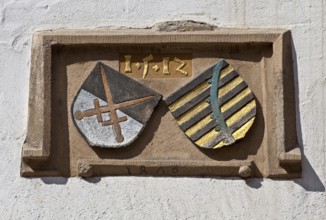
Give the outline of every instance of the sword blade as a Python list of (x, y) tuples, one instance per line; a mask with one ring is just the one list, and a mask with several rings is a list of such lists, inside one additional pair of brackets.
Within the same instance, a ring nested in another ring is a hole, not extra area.
[(151, 99), (155, 97), (153, 96), (146, 96), (148, 97), (143, 97), (141, 98), (128, 101), (123, 102), (121, 103), (115, 104), (115, 108), (118, 109), (130, 106), (139, 104)]
[(104, 87), (107, 100), (108, 106), (110, 113), (109, 112), (116, 139), (116, 141), (119, 142), (123, 142), (124, 138), (122, 134), (118, 116), (116, 110), (115, 105), (113, 101), (113, 97), (112, 97), (110, 89), (108, 83), (106, 75), (102, 65), (100, 67), (101, 77), (102, 75), (103, 85)]

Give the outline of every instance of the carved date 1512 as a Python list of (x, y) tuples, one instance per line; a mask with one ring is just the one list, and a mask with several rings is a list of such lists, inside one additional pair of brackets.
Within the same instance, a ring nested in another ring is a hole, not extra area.
[(154, 78), (180, 77), (188, 77), (192, 75), (192, 58), (191, 54), (154, 54), (145, 55), (139, 54), (129, 55), (121, 54), (119, 60), (120, 72), (130, 75), (131, 77)]

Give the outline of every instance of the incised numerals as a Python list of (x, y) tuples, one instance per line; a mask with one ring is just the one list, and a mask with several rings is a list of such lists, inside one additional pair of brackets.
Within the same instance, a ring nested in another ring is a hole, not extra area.
[(147, 167), (143, 166), (137, 167), (130, 167), (126, 166), (127, 173), (130, 175), (145, 175), (143, 176), (150, 175), (178, 175), (179, 171), (179, 167), (176, 166), (172, 167), (161, 167), (163, 166), (155, 167)]
[(180, 77), (187, 77), (191, 76), (192, 72), (192, 59), (191, 54), (174, 54), (170, 55), (164, 54), (165, 55), (160, 54), (156, 55), (150, 54), (146, 55), (136, 54), (132, 55), (128, 54), (120, 54), (120, 72), (127, 74), (133, 77), (152, 78)]

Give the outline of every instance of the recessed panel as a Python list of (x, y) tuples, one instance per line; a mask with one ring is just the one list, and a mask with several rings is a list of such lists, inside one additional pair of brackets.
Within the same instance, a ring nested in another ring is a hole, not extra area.
[[(301, 154), (297, 145), (295, 125), (293, 74), (289, 32), (278, 30), (228, 30), (171, 33), (157, 32), (150, 30), (135, 30), (121, 31), (103, 30), (96, 32), (69, 30), (35, 33), (33, 41), (30, 93), (29, 125), (26, 142), (23, 147), (22, 176), (80, 176), (84, 177), (112, 175), (177, 176), (225, 176), (291, 178), (301, 176)], [(42, 42), (53, 42), (46, 45)]]

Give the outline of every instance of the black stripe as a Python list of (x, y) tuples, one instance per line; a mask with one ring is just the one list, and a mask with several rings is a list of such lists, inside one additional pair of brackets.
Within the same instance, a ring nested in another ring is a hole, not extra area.
[(250, 110), (247, 114), (230, 126), (231, 130), (232, 133), (237, 130), (247, 122), (253, 117), (256, 115), (256, 107), (254, 107), (254, 108)]
[[(255, 107), (252, 109), (247, 113), (239, 120), (235, 122), (235, 123), (230, 126), (230, 132), (232, 133), (242, 126), (256, 115), (256, 109)], [(215, 138), (207, 144), (202, 147), (206, 148), (213, 148), (215, 146), (224, 139), (223, 134), (218, 134), (216, 138)]]
[[(213, 66), (209, 68), (201, 74), (194, 79), (189, 83), (185, 85), (171, 95), (165, 99), (166, 104), (169, 105), (174, 102), (182, 96), (184, 95), (208, 79), (211, 78), (213, 70), (213, 69), (216, 65), (215, 63)], [(223, 62), (223, 68), (228, 65), (226, 61), (222, 60), (218, 62)]]
[(233, 70), (229, 73), (228, 73), (223, 77), (219, 80), (219, 87), (221, 87), (228, 83), (231, 80), (240, 75), (234, 70)]
[(212, 113), (212, 110), (210, 105), (209, 105), (201, 111), (199, 112), (193, 117), (192, 118), (181, 125), (180, 124), (180, 128), (184, 131), (186, 130), (194, 124), (196, 123), (209, 114)]
[(241, 91), (246, 88), (247, 88), (247, 86), (246, 82), (243, 81), (231, 90), (229, 91), (219, 99), (219, 105), (221, 106), (229, 100), (235, 96)]
[[(254, 98), (252, 93), (250, 93), (242, 99), (229, 109), (223, 113), (224, 118), (226, 119), (232, 115), (239, 110)], [(197, 140), (208, 132), (212, 129), (217, 126), (217, 122), (214, 120), (212, 121), (192, 135), (190, 137), (191, 140), (195, 141)]]
[(183, 114), (190, 109), (208, 97), (209, 97), (210, 93), (210, 88), (207, 88), (195, 97), (174, 111), (172, 113), (175, 118), (176, 118)]
[[(209, 96), (210, 92), (209, 88), (207, 88), (195, 97), (183, 105), (172, 112), (173, 116), (176, 118), (183, 114), (194, 106), (199, 103), (203, 100)], [(221, 87), (223, 86), (237, 76), (238, 76), (237, 72), (233, 71), (232, 71), (222, 78), (222, 80), (220, 80), (219, 87)]]
[(253, 99), (254, 97), (252, 93), (249, 93), (234, 105), (223, 113), (224, 118), (226, 119), (232, 115), (239, 110)]
[(217, 122), (214, 120), (213, 120), (207, 124), (207, 125), (200, 129), (195, 133), (189, 137), (192, 141), (196, 141), (197, 140), (204, 135), (217, 126)]
[[(207, 115), (212, 112), (211, 106), (209, 105), (201, 111), (199, 112), (187, 121), (180, 126), (183, 131), (184, 131), (196, 123), (200, 120)], [(223, 96), (219, 99), (219, 105), (221, 106), (236, 95), (241, 91), (247, 87), (247, 85), (243, 80), (241, 83), (231, 90), (229, 91)]]

